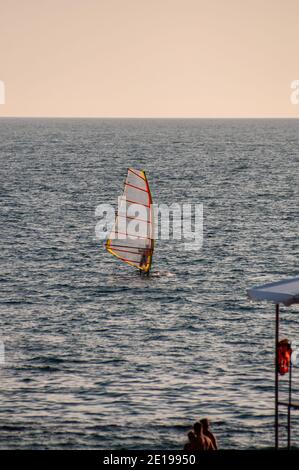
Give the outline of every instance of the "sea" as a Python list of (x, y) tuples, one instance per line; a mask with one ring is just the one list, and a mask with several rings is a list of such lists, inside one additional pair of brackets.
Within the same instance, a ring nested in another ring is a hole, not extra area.
[[(254, 286), (298, 275), (299, 240), (298, 233), (299, 119), (134, 119), (0, 118), (1, 189), (0, 358), (0, 449), (182, 449), (194, 422), (208, 416), (221, 449), (258, 449), (274, 447), (274, 343), (275, 313), (274, 304), (250, 302), (246, 291)], [(141, 278), (136, 270), (110, 255), (96, 235), (98, 204), (117, 204), (128, 167), (146, 170), (154, 202), (158, 204), (203, 204), (203, 243), (197, 250), (186, 250), (183, 239), (157, 239), (151, 276)], [(281, 338), (299, 342), (299, 307), (281, 307)], [(292, 413), (292, 444), (299, 447), (299, 416), (295, 409)], [(286, 446), (286, 409), (280, 409), (280, 445)], [(293, 369), (293, 399), (299, 398), (299, 370)], [(288, 377), (280, 376), (280, 398), (287, 397)]]

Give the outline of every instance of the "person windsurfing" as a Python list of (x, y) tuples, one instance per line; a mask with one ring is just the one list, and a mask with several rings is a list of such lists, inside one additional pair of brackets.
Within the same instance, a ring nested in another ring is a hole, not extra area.
[(148, 263), (148, 259), (149, 253), (148, 255), (149, 250), (147, 249), (143, 249), (142, 252), (142, 254), (139, 266), (140, 266), (140, 274), (141, 276), (143, 271), (148, 277), (149, 275), (149, 270), (145, 271), (144, 269), (147, 265)]

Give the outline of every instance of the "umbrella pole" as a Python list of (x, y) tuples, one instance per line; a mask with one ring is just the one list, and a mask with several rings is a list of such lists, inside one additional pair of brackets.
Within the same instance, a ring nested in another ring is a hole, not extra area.
[(289, 370), (289, 394), (288, 413), (288, 428), (287, 426), (288, 432), (288, 447), (287, 445), (288, 450), (290, 450), (291, 442), (291, 409), (292, 391), (292, 363), (290, 363)]
[(275, 448), (277, 451), (278, 447), (278, 354), (279, 332), (279, 304), (276, 304), (276, 318), (275, 339)]

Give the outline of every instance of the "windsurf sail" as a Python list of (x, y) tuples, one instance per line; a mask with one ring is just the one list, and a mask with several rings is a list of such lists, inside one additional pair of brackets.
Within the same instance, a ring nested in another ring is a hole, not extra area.
[(152, 198), (147, 178), (144, 171), (129, 168), (126, 177), (123, 194), (119, 199), (119, 206), (114, 225), (105, 244), (107, 251), (118, 258), (122, 261), (146, 273), (150, 272), (153, 257), (154, 245), (154, 222), (152, 202)]

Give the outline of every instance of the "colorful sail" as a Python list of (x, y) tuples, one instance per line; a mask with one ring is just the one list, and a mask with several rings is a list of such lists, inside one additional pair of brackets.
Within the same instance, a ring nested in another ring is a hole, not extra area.
[(113, 228), (105, 245), (107, 250), (112, 254), (124, 262), (138, 269), (147, 273), (150, 271), (152, 262), (154, 247), (154, 225), (152, 199), (148, 181), (145, 172), (129, 168), (126, 179), (123, 194), (119, 201), (119, 208)]

